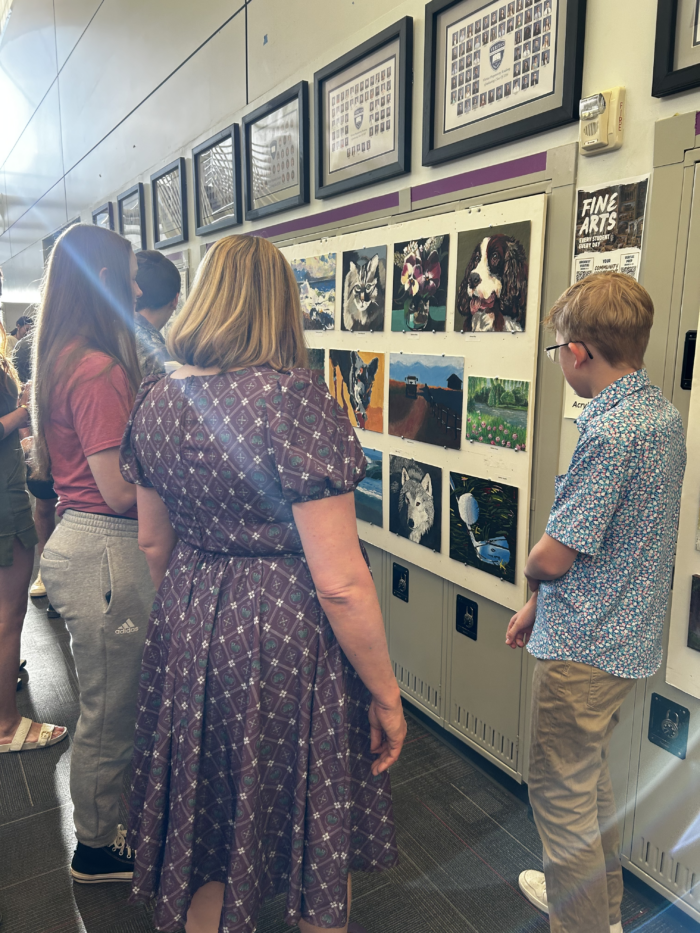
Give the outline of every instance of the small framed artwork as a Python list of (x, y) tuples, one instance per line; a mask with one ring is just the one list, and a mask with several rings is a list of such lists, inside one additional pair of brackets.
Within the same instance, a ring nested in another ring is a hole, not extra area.
[(113, 206), (112, 202), (108, 202), (96, 210), (92, 211), (92, 220), (93, 224), (99, 226), (112, 230), (115, 228)]
[(245, 154), (245, 220), (254, 220), (309, 202), (309, 164), (308, 83), (303, 81), (243, 118), (243, 142)]
[(510, 15), (506, 0), (431, 0), (426, 7), (424, 88), (423, 165), (433, 165), (472, 154), (578, 120), (578, 106), (581, 95), (586, 0), (542, 0)]
[(117, 197), (118, 229), (120, 234), (131, 242), (134, 252), (147, 248), (146, 223), (144, 188), (143, 183), (138, 183)]
[(659, 98), (683, 92), (700, 86), (700, 0), (658, 0), (655, 47), (652, 83), (652, 96)]
[(200, 236), (222, 229), (241, 224), (242, 217), (239, 126), (234, 124), (192, 149), (195, 195), (195, 205), (196, 235)]
[(412, 18), (404, 18), (319, 71), (314, 75), (316, 176), (315, 193), (317, 198), (324, 198), (403, 174), (410, 171), (413, 52)]
[(154, 235), (154, 245), (158, 250), (188, 241), (186, 170), (184, 157), (180, 157), (151, 176)]

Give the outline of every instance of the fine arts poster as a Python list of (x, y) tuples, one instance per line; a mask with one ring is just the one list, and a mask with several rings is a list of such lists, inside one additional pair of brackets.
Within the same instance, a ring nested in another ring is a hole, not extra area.
[(335, 325), (336, 253), (332, 253), (313, 257), (290, 260), (290, 262), (299, 290), (305, 330), (333, 330)]
[(365, 477), (355, 490), (355, 505), (357, 518), (379, 527), (383, 527), (383, 512), (382, 503), (383, 499), (382, 478), (383, 457), (382, 452), (368, 447), (363, 447), (367, 465)]
[(330, 349), (329, 353), (330, 369), (330, 381), (329, 386), (331, 393), (340, 406), (345, 410), (353, 426), (383, 434), (384, 374), (384, 354), (364, 351)]
[(529, 395), (530, 382), (525, 381), (473, 376), (469, 376), (467, 395), (467, 421), (465, 435), (468, 440), (517, 452), (526, 450)]
[(390, 455), (390, 532), (438, 552), (441, 550), (441, 526), (442, 470), (438, 467), (398, 456)]
[(389, 434), (453, 449), (459, 449), (461, 445), (462, 423), (464, 358), (434, 355), (392, 354), (390, 358), (389, 406)]
[(515, 582), (518, 505), (518, 489), (502, 483), (450, 472), (450, 558), (495, 576), (509, 583)]
[(393, 290), (391, 330), (395, 332), (408, 331), (445, 331), (449, 248), (449, 235), (443, 235), (399, 243), (394, 245)]
[(386, 245), (373, 248), (366, 248), (345, 252), (343, 256), (343, 288), (341, 329), (345, 331), (384, 331), (384, 323), (386, 284)]
[(498, 224), (492, 227), (460, 232), (458, 238), (456, 308), (455, 313), (455, 330), (463, 332), (504, 332), (517, 333), (525, 331), (531, 233), (531, 221)]

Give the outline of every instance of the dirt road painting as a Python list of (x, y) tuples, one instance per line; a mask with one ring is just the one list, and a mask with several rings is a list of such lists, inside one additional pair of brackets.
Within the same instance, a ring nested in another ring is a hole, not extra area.
[(389, 434), (453, 449), (459, 449), (461, 445), (463, 392), (464, 358), (430, 355), (394, 354), (390, 356), (389, 407)]

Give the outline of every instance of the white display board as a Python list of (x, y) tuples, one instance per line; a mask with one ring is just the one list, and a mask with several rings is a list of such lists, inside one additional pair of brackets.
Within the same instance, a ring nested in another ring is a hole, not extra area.
[(700, 652), (688, 646), (689, 626), (693, 575), (700, 575), (700, 550), (696, 549), (700, 511), (700, 366), (696, 362), (692, 385), (687, 436), (688, 460), (683, 485), (679, 531), (675, 565), (666, 677), (668, 683), (695, 697), (700, 699)]
[[(329, 330), (306, 330), (308, 347), (326, 349), (326, 379), (329, 375), (328, 351), (332, 349), (384, 353), (384, 407), (383, 432), (357, 430), (362, 445), (383, 452), (383, 528), (358, 520), (360, 538), (515, 611), (526, 599), (526, 584), (523, 572), (528, 553), (537, 363), (546, 203), (545, 194), (432, 216), (403, 223), (286, 247), (282, 251), (291, 262), (329, 254), (336, 255), (335, 326)], [(461, 328), (463, 318), (456, 313), (456, 299), (466, 271), (463, 255), (458, 266), (458, 241), (460, 232), (483, 230), (487, 232), (511, 229), (508, 225), (530, 222), (529, 270), (525, 324), (523, 332), (459, 332), (455, 327)], [(389, 435), (388, 407), (391, 356), (398, 354), (464, 358), (464, 389), (460, 450)], [(518, 488), (518, 518), (514, 584), (450, 558), (450, 470)], [(395, 244), (448, 235), (450, 239), (445, 331), (392, 332), (392, 282)], [(442, 468), (441, 503), (442, 527), (439, 553), (390, 531), (389, 458), (392, 454)], [(467, 383), (469, 375), (530, 382), (526, 450), (503, 449), (465, 439), (467, 412)], [(349, 332), (341, 329), (343, 282), (343, 252), (386, 246), (387, 261), (384, 330), (377, 332)]]

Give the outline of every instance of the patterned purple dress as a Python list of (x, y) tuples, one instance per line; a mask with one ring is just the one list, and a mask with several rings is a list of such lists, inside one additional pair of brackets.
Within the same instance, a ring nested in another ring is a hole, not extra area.
[(144, 380), (122, 443), (121, 468), (127, 481), (157, 488), (179, 538), (152, 611), (142, 667), (130, 803), (130, 842), (137, 850), (131, 901), (156, 898), (155, 924), (162, 931), (182, 928), (192, 895), (204, 882), (219, 881), (226, 885), (219, 933), (253, 933), (261, 901), (286, 890), (286, 919), (291, 925), (301, 917), (323, 928), (345, 924), (347, 871), (385, 869), (397, 863), (389, 777), (372, 777), (368, 718), (369, 694), (344, 655), (319, 604), (292, 515), (291, 504), (352, 491), (365, 474), (364, 456), (347, 417), (331, 398), (321, 377), (303, 369), (281, 374), (263, 366), (225, 374), (176, 380), (151, 376)]

